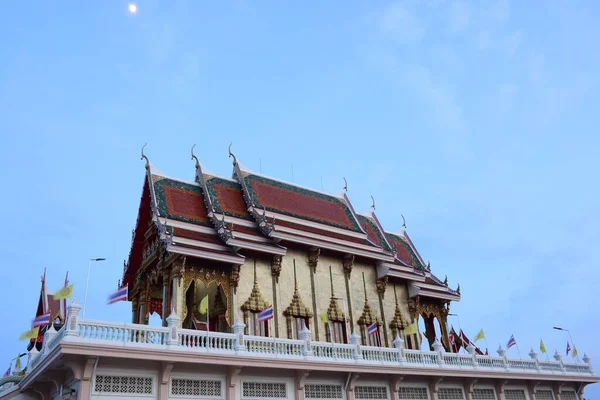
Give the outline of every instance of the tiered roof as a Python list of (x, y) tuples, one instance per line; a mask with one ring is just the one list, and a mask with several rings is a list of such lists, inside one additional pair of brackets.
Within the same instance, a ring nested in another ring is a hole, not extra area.
[[(458, 299), (458, 293), (450, 289), (430, 272), (404, 229), (399, 233), (389, 233), (384, 230), (373, 210), (364, 214), (357, 214), (345, 192), (337, 195), (311, 189), (256, 173), (243, 166), (233, 156), (233, 179), (228, 179), (207, 171), (192, 154), (196, 162), (195, 182), (189, 182), (167, 176), (156, 169), (147, 161), (147, 172), (130, 257), (125, 269), (124, 282), (131, 283), (136, 273), (147, 260), (151, 260), (161, 246), (169, 252), (231, 265), (241, 265), (249, 253), (259, 253), (267, 255), (285, 255), (289, 246), (317, 248), (342, 255), (351, 255), (376, 264), (379, 276), (403, 279), (416, 283), (422, 295)], [(153, 237), (148, 231), (151, 226), (156, 226), (156, 233)]]

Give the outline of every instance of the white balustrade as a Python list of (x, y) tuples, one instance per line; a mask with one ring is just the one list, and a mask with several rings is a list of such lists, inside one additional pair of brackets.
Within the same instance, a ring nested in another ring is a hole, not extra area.
[(400, 354), (396, 348), (383, 347), (367, 346), (362, 346), (362, 355), (364, 360), (370, 361), (374, 361), (382, 363), (391, 363), (396, 364), (400, 362)]
[(285, 356), (302, 356), (302, 349), (305, 342), (301, 340), (285, 339), (267, 337), (257, 336), (244, 336), (245, 346), (245, 352), (262, 355)]
[(178, 342), (180, 346), (191, 348), (205, 349), (208, 351), (233, 351), (234, 349), (235, 335), (227, 333), (201, 331), (185, 329), (179, 329), (178, 332), (179, 340)]
[(472, 355), (468, 355), (452, 353), (443, 353), (442, 356), (445, 364), (453, 368), (467, 368), (471, 369), (474, 368), (474, 364)]
[(307, 360), (390, 365), (403, 365), (401, 367), (458, 369), (469, 370), (481, 369), (505, 372), (580, 375), (594, 375), (590, 359), (585, 355), (583, 363), (564, 363), (559, 355), (555, 355), (556, 361), (540, 361), (534, 351), (530, 353), (531, 359), (509, 359), (504, 357), (506, 350), (499, 348), (500, 357), (480, 355), (447, 353), (438, 345), (438, 351), (413, 350), (405, 349), (402, 340), (398, 338), (394, 341), (394, 347), (361, 346), (359, 336), (353, 336), (353, 342), (346, 344), (310, 341), (310, 332), (307, 328), (303, 333), (303, 339), (296, 340), (243, 335), (244, 324), (236, 322), (233, 333), (208, 332), (178, 328), (179, 317), (174, 314), (168, 318), (168, 327), (154, 327), (137, 324), (122, 324), (100, 321), (78, 319), (79, 304), (70, 305), (67, 321), (59, 332), (51, 332), (47, 337), (44, 351), (38, 353), (32, 350), (29, 354), (28, 372), (34, 369), (45, 357), (63, 341), (102, 342), (112, 342), (127, 346), (162, 347), (160, 348), (195, 351), (218, 352), (244, 357), (260, 355), (266, 358), (294, 358)]
[(340, 343), (320, 342), (311, 342), (312, 351), (315, 358), (323, 359), (338, 360), (354, 360), (354, 353), (356, 346), (351, 344)]
[(168, 329), (164, 327), (154, 327), (138, 324), (117, 324), (100, 321), (85, 320), (81, 319), (78, 322), (78, 337), (82, 339), (131, 343), (155, 345), (166, 345)]
[(589, 366), (584, 364), (576, 363), (578, 364), (572, 363), (564, 363), (564, 367), (567, 374), (573, 374), (590, 373), (589, 370)]
[(505, 369), (505, 362), (504, 358), (500, 357), (490, 356), (477, 355), (476, 357), (478, 364), (480, 368), (503, 369)]
[(539, 365), (541, 370), (547, 373), (547, 372), (551, 372), (562, 373), (562, 368), (561, 364), (556, 362), (550, 361), (541, 361), (541, 359), (538, 363)]
[(509, 367), (509, 369), (513, 370), (536, 371), (537, 369), (537, 363), (535, 360), (515, 359), (507, 359)]
[(48, 349), (50, 351), (54, 349), (60, 342), (65, 335), (66, 329), (65, 325), (63, 325), (56, 335), (53, 336), (45, 345)]

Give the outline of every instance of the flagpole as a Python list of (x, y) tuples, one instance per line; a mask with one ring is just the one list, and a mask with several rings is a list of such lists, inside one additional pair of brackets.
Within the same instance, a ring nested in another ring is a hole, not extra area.
[(523, 359), (522, 358), (519, 347), (515, 339), (515, 345), (517, 349), (519, 355), (519, 359)]

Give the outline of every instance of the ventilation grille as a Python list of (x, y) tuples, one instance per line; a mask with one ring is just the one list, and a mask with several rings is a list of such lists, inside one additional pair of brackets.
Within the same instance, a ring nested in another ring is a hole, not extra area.
[(505, 399), (508, 400), (526, 400), (526, 396), (524, 390), (520, 389), (508, 389), (504, 391)]
[(287, 398), (286, 383), (276, 383), (254, 382), (243, 382), (242, 393), (242, 397), (247, 398)]
[(552, 390), (536, 390), (535, 395), (536, 400), (554, 400), (554, 398)]
[(387, 388), (384, 386), (356, 386), (354, 391), (356, 399), (373, 400), (384, 399), (388, 398), (387, 392)]
[(175, 396), (196, 397), (215, 397), (219, 398), (223, 397), (222, 392), (222, 382), (218, 380), (202, 380), (180, 379), (172, 379), (171, 386), (171, 395)]
[(94, 392), (97, 393), (133, 394), (144, 395), (153, 395), (153, 377), (147, 377), (122, 376), (100, 375), (96, 375), (94, 385)]
[(426, 387), (400, 387), (399, 394), (399, 400), (428, 400), (428, 395)]
[(463, 390), (460, 388), (440, 388), (438, 394), (438, 396), (439, 400), (463, 400), (464, 398)]
[(341, 385), (312, 384), (311, 384), (306, 384), (304, 390), (306, 399), (343, 399), (342, 389)]
[(473, 400), (496, 400), (496, 398), (494, 390), (490, 388), (483, 389), (481, 388), (477, 388), (473, 390)]
[(577, 396), (575, 391), (570, 390), (568, 391), (561, 391), (560, 394), (561, 400), (577, 400)]

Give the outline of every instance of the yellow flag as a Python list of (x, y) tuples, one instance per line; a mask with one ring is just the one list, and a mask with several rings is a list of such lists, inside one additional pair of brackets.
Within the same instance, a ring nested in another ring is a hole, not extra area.
[(25, 332), (20, 335), (19, 340), (34, 339), (36, 339), (38, 336), (39, 331), (39, 327), (35, 327)]
[(199, 311), (201, 314), (205, 314), (207, 313), (208, 305), (208, 295), (206, 295), (201, 301), (199, 307)]
[(328, 323), (328, 317), (327, 312), (324, 312), (320, 314), (320, 318), (321, 320), (324, 324)]
[(578, 356), (578, 352), (576, 347), (574, 344), (573, 349), (572, 356), (573, 358), (577, 358)]
[(55, 291), (54, 298), (55, 300), (66, 299), (68, 299), (72, 297), (73, 293), (74, 284), (71, 284), (71, 285), (64, 287), (56, 292)]
[(546, 350), (545, 345), (542, 339), (540, 339), (540, 352), (542, 353), (546, 353)]
[(21, 357), (19, 354), (16, 359), (15, 366), (15, 371), (20, 371), (22, 369), (21, 362)]
[(418, 328), (416, 323), (413, 323), (405, 328), (404, 331), (405, 335), (408, 335), (415, 334), (418, 332)]
[(476, 336), (475, 335), (474, 342), (478, 342), (477, 341), (485, 338), (485, 335), (483, 330), (482, 328)]

